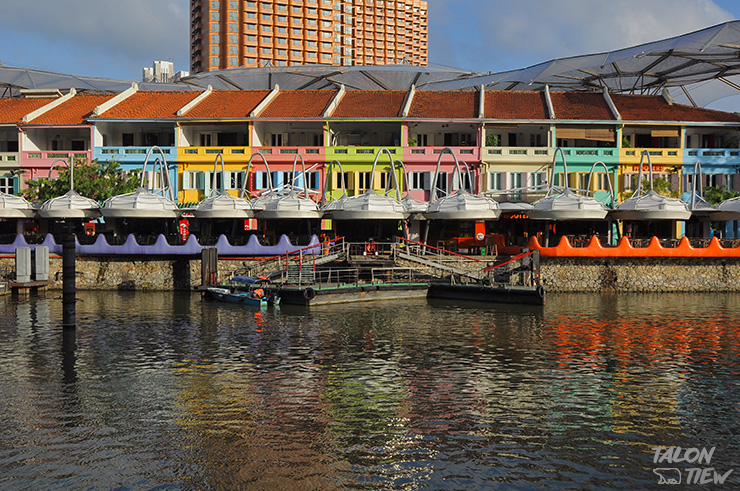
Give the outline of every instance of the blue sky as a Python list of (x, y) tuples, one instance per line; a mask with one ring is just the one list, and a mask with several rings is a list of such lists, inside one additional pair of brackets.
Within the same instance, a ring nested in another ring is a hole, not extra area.
[[(731, 0), (429, 0), (429, 48), (431, 65), (468, 69), (484, 72), (521, 68), (554, 58), (616, 49), (681, 34), (738, 18), (740, 14), (740, 2)], [(189, 27), (189, 0), (0, 0), (0, 62), (7, 65), (80, 75), (140, 81), (142, 67), (151, 65), (152, 60), (172, 60), (176, 70), (188, 70)]]

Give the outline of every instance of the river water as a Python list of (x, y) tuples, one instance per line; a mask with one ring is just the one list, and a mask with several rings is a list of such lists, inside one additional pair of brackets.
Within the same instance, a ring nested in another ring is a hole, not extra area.
[[(740, 489), (740, 295), (550, 295), (544, 308), (418, 300), (259, 311), (202, 300), (199, 295), (183, 293), (79, 292), (76, 331), (63, 332), (61, 300), (54, 291), (36, 297), (0, 297), (0, 488), (5, 489), (465, 489), (672, 489), (658, 477), (677, 470), (683, 478), (681, 489)], [(685, 458), (714, 449), (710, 462), (676, 462), (656, 447), (680, 446)], [(700, 486), (695, 468), (713, 468), (727, 480)]]

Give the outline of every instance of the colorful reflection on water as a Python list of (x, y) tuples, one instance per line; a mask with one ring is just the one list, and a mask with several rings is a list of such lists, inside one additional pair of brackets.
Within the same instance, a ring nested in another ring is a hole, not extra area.
[(92, 292), (79, 294), (77, 332), (61, 332), (61, 301), (53, 296), (24, 299), (0, 298), (0, 486), (4, 489), (105, 488), (400, 489), (665, 489), (656, 478), (653, 446), (717, 447), (710, 465), (721, 471), (736, 469), (720, 489), (738, 489), (740, 467), (740, 295), (552, 295), (544, 308), (411, 301), (256, 311), (201, 300), (198, 295)]

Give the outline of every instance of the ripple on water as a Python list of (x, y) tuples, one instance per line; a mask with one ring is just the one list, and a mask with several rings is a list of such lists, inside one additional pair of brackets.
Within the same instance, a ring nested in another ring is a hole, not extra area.
[(198, 296), (179, 293), (79, 292), (76, 332), (61, 333), (61, 302), (56, 298), (0, 299), (0, 455), (0, 487), (13, 489), (126, 488), (198, 489), (228, 487), (274, 489), (659, 489), (652, 464), (653, 446), (718, 447), (713, 465), (720, 470), (740, 466), (731, 456), (739, 441), (740, 304), (738, 295), (551, 295), (545, 308), (471, 304), (463, 308), (451, 302), (407, 301), (303, 309), (289, 306), (261, 312), (203, 301)]

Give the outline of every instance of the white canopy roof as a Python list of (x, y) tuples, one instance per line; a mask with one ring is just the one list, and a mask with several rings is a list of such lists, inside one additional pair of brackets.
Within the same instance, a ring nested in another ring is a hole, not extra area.
[(179, 214), (177, 207), (173, 202), (166, 198), (149, 192), (143, 188), (139, 188), (135, 192), (112, 197), (105, 201), (102, 208), (102, 213), (104, 217), (119, 218), (176, 218)]
[(46, 218), (96, 218), (101, 216), (101, 209), (99, 204), (94, 200), (81, 196), (75, 190), (71, 190), (61, 196), (53, 198), (43, 203), (39, 210), (39, 216)]

